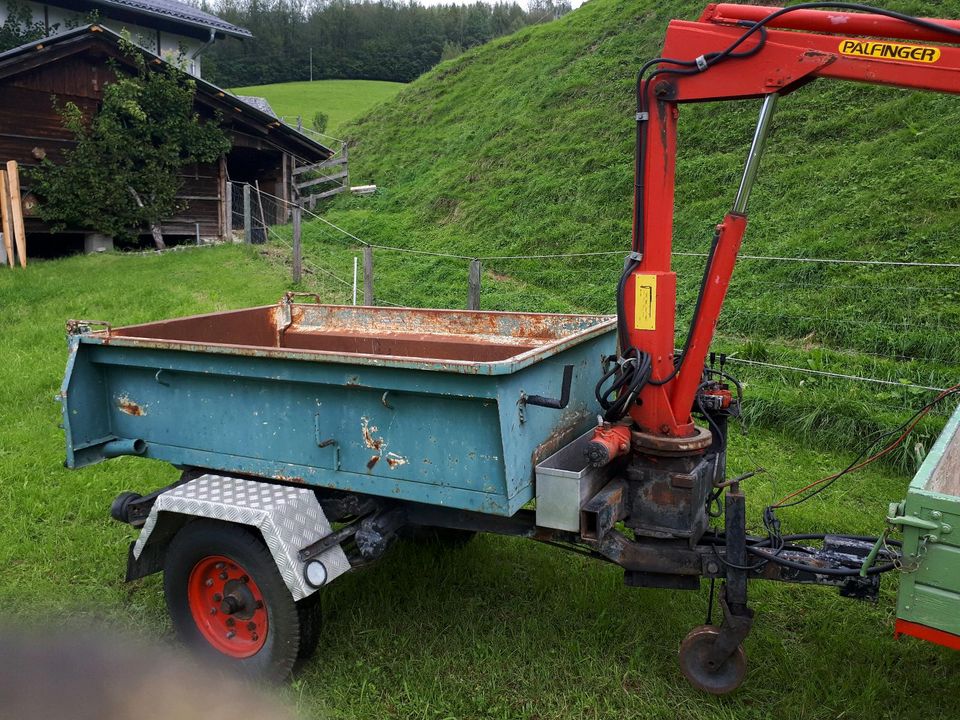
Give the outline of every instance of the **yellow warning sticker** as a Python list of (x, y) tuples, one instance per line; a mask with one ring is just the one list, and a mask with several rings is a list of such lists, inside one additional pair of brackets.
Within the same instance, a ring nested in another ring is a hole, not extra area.
[(638, 274), (634, 275), (635, 283), (635, 319), (634, 328), (638, 330), (654, 330), (656, 326), (656, 306), (657, 276), (653, 274)]
[(840, 53), (849, 56), (895, 60), (922, 63), (935, 63), (940, 57), (941, 51), (937, 47), (851, 39), (842, 40), (839, 46)]

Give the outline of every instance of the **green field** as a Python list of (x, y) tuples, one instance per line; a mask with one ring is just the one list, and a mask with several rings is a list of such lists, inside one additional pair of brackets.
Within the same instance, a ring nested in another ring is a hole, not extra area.
[(369, 110), (375, 105), (393, 97), (405, 84), (396, 82), (363, 80), (316, 80), (234, 88), (230, 91), (240, 95), (251, 95), (265, 97), (278, 115), (291, 121), (298, 115), (302, 117), (305, 127), (310, 128), (313, 115), (319, 111), (326, 113), (329, 119), (326, 132), (336, 137), (344, 123), (353, 120)]
[[(750, 589), (758, 620), (746, 644), (751, 669), (742, 690), (726, 699), (704, 698), (684, 683), (675, 662), (683, 634), (704, 620), (707, 594), (625, 588), (618, 570), (527, 541), (482, 537), (458, 550), (402, 545), (379, 564), (340, 579), (325, 592), (325, 632), (316, 658), (282, 690), (286, 698), (308, 718), (716, 718), (720, 719), (960, 718), (960, 655), (913, 639), (892, 640), (896, 577), (887, 577), (878, 605), (856, 604), (824, 589), (758, 584)], [(609, 312), (629, 233), (633, 139), (632, 74), (658, 48), (670, 17), (696, 18), (703, 4), (646, 0), (593, 0), (556, 22), (521, 31), (443, 64), (340, 130), (351, 143), (351, 181), (379, 186), (376, 196), (341, 198), (323, 209), (323, 217), (374, 244), (456, 255), (440, 257), (374, 250), (375, 292), (380, 303), (463, 308), (471, 257), (617, 250), (609, 257), (484, 261), (482, 308)], [(33, 263), (26, 272), (0, 272), (0, 306), (6, 310), (0, 352), (0, 597), (9, 620), (22, 621), (93, 615), (153, 638), (169, 638), (159, 577), (122, 584), (129, 530), (106, 519), (110, 501), (120, 490), (150, 491), (174, 478), (173, 469), (128, 457), (76, 472), (65, 471), (55, 395), (65, 362), (63, 319), (85, 315), (122, 323), (273, 302), (287, 286), (286, 250), (275, 242), (260, 257), (253, 248), (225, 247), (146, 257), (109, 255)], [(818, 83), (782, 100), (754, 196), (744, 254), (943, 262), (960, 260), (960, 108), (955, 99), (873, 88)], [(960, 379), (960, 287), (956, 269), (773, 263), (740, 262), (716, 345), (748, 359), (934, 386), (952, 385)], [(759, 532), (762, 506), (849, 463), (870, 431), (897, 426), (928, 391), (729, 366), (747, 381), (748, 435), (732, 432), (729, 473), (768, 468), (747, 482), (749, 530)], [(733, 197), (758, 103), (682, 108), (675, 244), (682, 251), (702, 252)], [(943, 422), (942, 413), (924, 423), (895, 458), (838, 483), (815, 500), (781, 513), (784, 532), (879, 533), (888, 502), (901, 499), (918, 459)], [(317, 220), (305, 223), (306, 289), (331, 302), (347, 302), (357, 242)], [(680, 318), (688, 318), (703, 259), (677, 257)], [(917, 0), (902, 8), (930, 17), (946, 13), (939, 3)]]
[[(317, 655), (281, 692), (307, 718), (634, 718), (950, 718), (960, 714), (960, 698), (954, 690), (960, 655), (910, 639), (891, 639), (894, 578), (887, 578), (879, 605), (856, 604), (824, 589), (758, 584), (751, 589), (759, 618), (746, 645), (751, 669), (743, 689), (728, 699), (712, 699), (690, 689), (676, 667), (676, 649), (685, 632), (705, 619), (706, 593), (626, 589), (616, 568), (525, 541), (482, 536), (461, 549), (401, 545), (374, 567), (342, 577), (325, 592), (324, 633)], [(54, 400), (66, 360), (63, 325), (65, 318), (92, 316), (124, 324), (273, 302), (287, 286), (285, 269), (246, 247), (220, 247), (154, 256), (101, 255), (32, 262), (27, 271), (0, 271), (0, 304), (5, 310), (0, 396), (0, 598), (7, 623), (69, 629), (93, 617), (109, 627), (165, 641), (171, 636), (158, 575), (125, 586), (126, 547), (136, 533), (108, 519), (109, 501), (122, 490), (150, 491), (175, 479), (176, 471), (157, 462), (127, 457), (74, 472), (64, 469), (58, 404)], [(760, 457), (769, 472), (748, 482), (751, 517), (767, 502), (849, 461), (852, 453), (818, 451), (776, 432), (754, 427), (748, 436), (732, 433), (732, 474), (753, 468)], [(877, 532), (888, 501), (902, 498), (908, 477), (879, 467), (863, 473), (820, 501), (782, 515), (791, 529)]]

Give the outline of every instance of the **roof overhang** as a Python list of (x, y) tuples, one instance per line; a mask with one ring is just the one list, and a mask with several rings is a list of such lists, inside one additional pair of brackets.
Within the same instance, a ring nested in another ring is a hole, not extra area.
[(108, 10), (110, 18), (141, 25), (145, 24), (169, 32), (174, 32), (206, 39), (212, 31), (217, 38), (229, 36), (242, 39), (254, 37), (249, 30), (232, 24), (206, 12), (187, 6), (179, 7), (182, 3), (166, 4), (161, 0), (157, 3), (146, 0), (47, 0), (47, 4), (81, 12), (101, 11)]
[[(332, 150), (277, 119), (203, 79), (190, 76), (196, 84), (196, 102), (221, 115), (225, 124), (258, 140), (261, 147), (271, 147), (295, 156), (305, 164), (326, 160), (334, 154)], [(122, 37), (107, 28), (96, 24), (85, 26), (0, 53), (0, 80), (83, 53), (99, 49), (123, 64), (132, 67), (130, 59), (124, 55), (119, 44)], [(164, 59), (138, 46), (134, 46), (151, 65), (170, 65)]]

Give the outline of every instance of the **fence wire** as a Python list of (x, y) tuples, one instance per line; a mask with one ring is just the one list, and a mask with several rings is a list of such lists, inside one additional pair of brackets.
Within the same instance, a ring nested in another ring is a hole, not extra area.
[[(800, 258), (741, 255), (716, 332), (714, 347), (746, 383), (762, 390), (770, 403), (797, 406), (812, 397), (833, 397), (894, 421), (931, 398), (938, 390), (960, 382), (960, 263), (879, 261), (848, 258)], [(358, 303), (363, 303), (363, 251), (368, 246), (373, 255), (374, 304), (419, 307), (467, 307), (470, 266), (479, 260), (481, 268), (480, 307), (486, 310), (606, 314), (616, 313), (614, 292), (623, 267), (626, 250), (550, 254), (479, 256), (467, 252), (406, 248), (399, 244), (372, 244), (305, 208), (301, 233), (303, 284), (332, 303), (351, 303), (356, 289)], [(292, 261), (291, 203), (253, 188), (252, 242), (262, 237), (271, 247), (266, 254), (288, 267)], [(704, 253), (676, 252), (674, 266), (677, 277), (676, 343), (682, 348), (693, 314), (706, 260)], [(234, 186), (234, 227), (242, 225), (242, 187)], [(946, 403), (937, 410), (941, 416), (951, 411), (956, 403)], [(809, 408), (812, 423), (822, 408)]]

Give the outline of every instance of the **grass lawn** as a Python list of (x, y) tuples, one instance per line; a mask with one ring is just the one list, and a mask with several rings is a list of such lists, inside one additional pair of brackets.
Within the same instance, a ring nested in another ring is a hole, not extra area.
[[(879, 605), (856, 604), (828, 590), (769, 584), (751, 587), (758, 620), (746, 646), (751, 669), (742, 691), (727, 699), (706, 698), (688, 687), (676, 666), (676, 649), (685, 632), (705, 619), (706, 587), (698, 593), (626, 589), (617, 569), (526, 541), (483, 536), (459, 550), (403, 545), (372, 568), (345, 576), (325, 591), (325, 631), (317, 655), (281, 692), (307, 718), (401, 718), (948, 718), (960, 716), (956, 684), (960, 655), (910, 639), (895, 642), (891, 636), (895, 578), (887, 578)], [(135, 533), (107, 518), (110, 501), (120, 490), (150, 491), (174, 479), (176, 471), (157, 462), (125, 457), (75, 472), (64, 470), (58, 405), (53, 401), (66, 363), (63, 321), (74, 316), (126, 323), (275, 302), (287, 286), (285, 272), (246, 247), (221, 247), (155, 256), (102, 255), (33, 262), (26, 271), (0, 271), (0, 305), (4, 310), (0, 362), (0, 598), (7, 623), (98, 617), (112, 627), (135, 630), (157, 640), (170, 637), (159, 575), (124, 585), (126, 546)], [(851, 452), (822, 451), (768, 429), (753, 427), (747, 437), (732, 433), (731, 474), (763, 465), (770, 471), (747, 482), (751, 520), (765, 503), (849, 461)], [(785, 532), (838, 530), (869, 533), (879, 532), (888, 501), (902, 499), (908, 477), (883, 466), (851, 478), (809, 504), (782, 514)]]
[(298, 115), (302, 116), (305, 127), (310, 128), (314, 113), (320, 111), (326, 113), (329, 117), (327, 132), (335, 137), (343, 124), (360, 116), (377, 104), (393, 97), (405, 84), (395, 82), (363, 80), (316, 80), (234, 88), (232, 92), (241, 95), (252, 95), (265, 97), (279, 116), (288, 116), (288, 121)]

